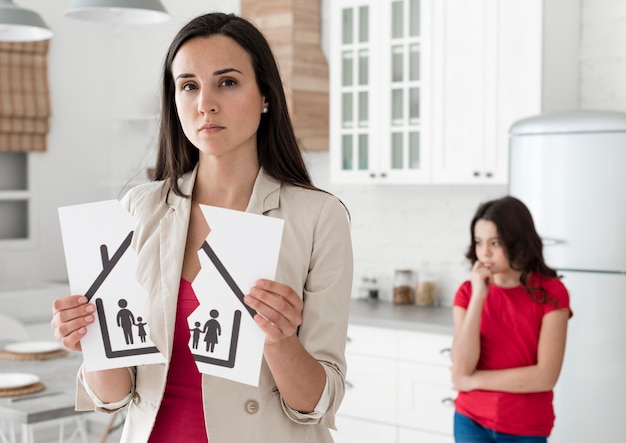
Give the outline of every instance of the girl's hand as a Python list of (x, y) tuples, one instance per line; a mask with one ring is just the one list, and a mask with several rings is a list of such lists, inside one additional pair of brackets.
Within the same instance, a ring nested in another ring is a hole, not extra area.
[(79, 295), (71, 295), (58, 298), (53, 302), (53, 316), (50, 324), (54, 331), (54, 336), (63, 346), (72, 351), (81, 351), (81, 347), (80, 340), (84, 337), (87, 332), (87, 326), (93, 323), (95, 320), (93, 313), (95, 312), (95, 306), (89, 302), (85, 296)]
[(472, 287), (473, 294), (486, 296), (488, 291), (488, 287), (491, 283), (492, 279), (492, 273), (490, 269), (484, 266), (481, 262), (477, 260), (473, 266), (470, 274), (470, 278)]
[(472, 376), (459, 373), (459, 371), (455, 371), (453, 366), (451, 369), (451, 379), (452, 389), (456, 391), (463, 392), (469, 391), (473, 389), (472, 384)]
[(287, 338), (294, 336), (298, 327), (302, 321), (303, 302), (296, 292), (290, 286), (270, 280), (260, 279), (251, 289), (249, 294), (245, 296), (244, 300), (247, 305), (256, 310), (257, 314), (254, 318), (256, 322), (266, 335), (266, 343), (270, 344), (277, 343)]

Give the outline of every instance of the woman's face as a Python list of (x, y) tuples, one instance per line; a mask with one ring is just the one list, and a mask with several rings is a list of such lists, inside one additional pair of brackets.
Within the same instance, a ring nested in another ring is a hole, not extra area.
[(257, 85), (255, 73), (248, 53), (231, 38), (219, 34), (209, 37), (195, 38), (182, 45), (173, 60), (171, 71), (175, 84), (175, 103), (184, 133), (191, 143), (199, 149), (202, 155), (221, 157), (227, 156), (256, 155), (256, 134), (263, 109), (266, 105)]

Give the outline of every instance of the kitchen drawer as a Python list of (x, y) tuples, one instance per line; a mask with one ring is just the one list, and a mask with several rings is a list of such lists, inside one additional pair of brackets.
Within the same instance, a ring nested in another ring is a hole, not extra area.
[(346, 348), (346, 353), (364, 355), (395, 359), (397, 356), (397, 331), (390, 329), (379, 328), (349, 324)]
[(398, 349), (398, 358), (404, 360), (444, 365), (450, 366), (450, 350), (452, 342), (452, 336), (444, 334), (425, 333), (408, 331), (397, 331)]
[(396, 376), (397, 364), (394, 360), (355, 355), (347, 355), (348, 369), (346, 379), (346, 393), (338, 413), (349, 417), (367, 419), (392, 424), (396, 423)]
[(435, 365), (404, 362), (398, 362), (398, 425), (419, 430), (435, 432), (452, 436), (455, 391), (451, 389), (450, 374), (448, 367)]
[[(397, 435), (397, 430), (395, 426), (363, 420), (349, 418), (338, 415), (336, 421), (337, 430), (330, 430), (335, 443), (391, 443), (396, 441)], [(426, 442), (429, 440), (420, 440)]]

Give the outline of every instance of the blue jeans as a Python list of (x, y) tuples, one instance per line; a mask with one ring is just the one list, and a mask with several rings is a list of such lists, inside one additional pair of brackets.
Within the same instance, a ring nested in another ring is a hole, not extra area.
[(519, 436), (497, 432), (483, 426), (466, 416), (455, 411), (454, 420), (454, 437), (456, 443), (547, 443), (547, 437), (535, 436)]

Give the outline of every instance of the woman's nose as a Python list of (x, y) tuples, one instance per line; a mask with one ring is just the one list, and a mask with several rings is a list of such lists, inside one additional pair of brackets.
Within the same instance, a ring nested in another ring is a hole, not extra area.
[(198, 110), (200, 113), (214, 113), (218, 112), (218, 108), (217, 103), (213, 95), (209, 92), (202, 91), (199, 95)]

